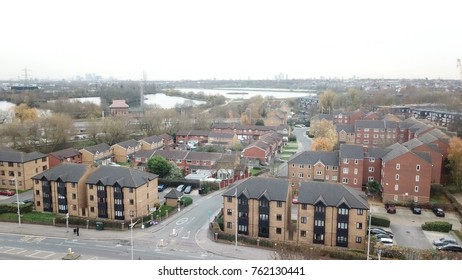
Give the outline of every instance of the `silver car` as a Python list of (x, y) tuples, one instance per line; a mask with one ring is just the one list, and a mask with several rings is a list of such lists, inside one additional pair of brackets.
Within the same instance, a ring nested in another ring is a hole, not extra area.
[(443, 246), (449, 244), (458, 244), (454, 239), (446, 238), (447, 237), (442, 237), (442, 238), (434, 240), (433, 243), (434, 246), (438, 247)]

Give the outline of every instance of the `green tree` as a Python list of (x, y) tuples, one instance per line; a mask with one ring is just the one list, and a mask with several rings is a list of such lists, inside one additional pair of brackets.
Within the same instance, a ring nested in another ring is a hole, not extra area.
[(255, 123), (255, 125), (260, 126), (264, 126), (264, 121), (262, 119), (258, 119)]
[(149, 171), (153, 173), (158, 175), (159, 177), (164, 178), (169, 175), (173, 168), (173, 166), (169, 161), (164, 158), (160, 156), (155, 156), (151, 158), (150, 158), (147, 163)]
[(374, 196), (375, 196), (379, 195), (381, 187), (379, 183), (376, 181), (370, 181), (369, 183), (368, 181), (367, 187), (368, 193), (369, 193)]

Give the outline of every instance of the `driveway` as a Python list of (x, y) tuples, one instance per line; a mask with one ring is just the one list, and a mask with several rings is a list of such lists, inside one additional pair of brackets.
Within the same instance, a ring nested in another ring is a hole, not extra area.
[(435, 239), (442, 237), (450, 237), (457, 240), (457, 238), (454, 234), (428, 231), (423, 231), (421, 227), (425, 222), (438, 221), (445, 221), (450, 223), (453, 225), (453, 229), (462, 231), (461, 217), (455, 212), (446, 212), (446, 217), (436, 217), (432, 211), (430, 210), (423, 209), (421, 215), (413, 214), (409, 208), (397, 207), (397, 211), (396, 214), (387, 214), (383, 204), (376, 203), (371, 205), (373, 215), (378, 215), (389, 218), (391, 222), (389, 230), (393, 232), (396, 245), (409, 248), (422, 249), (429, 249), (433, 248), (432, 241)]

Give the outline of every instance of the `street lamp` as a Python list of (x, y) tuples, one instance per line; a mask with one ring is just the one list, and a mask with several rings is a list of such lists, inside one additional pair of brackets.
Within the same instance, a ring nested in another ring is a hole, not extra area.
[(369, 213), (369, 217), (368, 234), (368, 239), (367, 256), (367, 260), (371, 259), (370, 258), (370, 247), (371, 231), (371, 222), (372, 212), (372, 208), (370, 208)]
[(17, 184), (16, 175), (15, 173), (14, 180), (16, 192), (16, 201), (17, 207), (18, 223), (20, 227), (21, 224), (21, 215), (19, 201), (19, 195), (18, 188)]
[(130, 217), (130, 224), (131, 240), (131, 260), (135, 259), (134, 258), (133, 253), (134, 255), (134, 251), (133, 234), (133, 228), (138, 221), (137, 221), (134, 223), (133, 224), (134, 211), (132, 210), (131, 209), (129, 213)]

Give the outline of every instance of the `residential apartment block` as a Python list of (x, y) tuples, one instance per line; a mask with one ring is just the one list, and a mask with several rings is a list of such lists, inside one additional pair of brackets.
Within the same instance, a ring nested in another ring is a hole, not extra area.
[(37, 152), (26, 153), (10, 149), (6, 150), (0, 150), (0, 189), (15, 189), (16, 187), (20, 190), (27, 190), (32, 188), (33, 186), (31, 177), (49, 168), (48, 156), (45, 154)]
[(96, 167), (85, 164), (64, 163), (32, 177), (34, 181), (34, 197), (36, 210), (42, 212), (51, 212), (95, 219), (128, 220), (132, 217), (140, 217), (148, 214), (150, 209), (158, 202), (157, 183), (157, 175), (125, 167), (109, 166)]
[(79, 151), (81, 155), (82, 163), (100, 165), (104, 165), (108, 163), (113, 161), (113, 155), (112, 151), (111, 146), (105, 143), (95, 145), (91, 146), (80, 149)]
[(124, 163), (132, 161), (134, 155), (137, 151), (141, 150), (141, 143), (133, 139), (129, 139), (131, 140), (124, 141), (113, 145), (111, 147), (115, 162), (119, 162)]
[(356, 249), (366, 249), (367, 212), (369, 208), (366, 194), (356, 189), (336, 183), (320, 182), (309, 181), (301, 183), (299, 188), (297, 210), (298, 215), (297, 224), (297, 233), (293, 236), (299, 243), (318, 244), (333, 247), (344, 247)]

